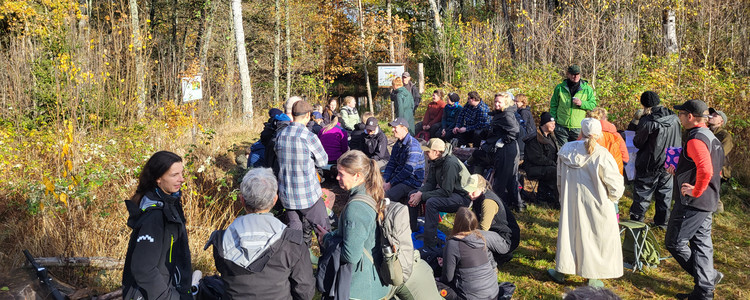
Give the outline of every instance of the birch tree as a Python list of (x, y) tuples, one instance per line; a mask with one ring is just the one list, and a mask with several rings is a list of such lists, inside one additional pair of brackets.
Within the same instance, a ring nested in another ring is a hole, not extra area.
[(139, 16), (137, 2), (136, 0), (129, 0), (130, 13), (132, 32), (132, 42), (136, 57), (135, 61), (136, 69), (137, 112), (137, 116), (139, 120), (143, 119), (145, 115), (146, 100), (145, 95), (145, 81), (143, 60), (142, 53), (142, 40), (140, 34)]
[(243, 115), (246, 121), (251, 120), (253, 116), (252, 97), (252, 88), (249, 73), (245, 43), (245, 38), (243, 26), (241, 0), (232, 0), (231, 7), (231, 11), (233, 15), (233, 20), (237, 52), (237, 58), (240, 74), (242, 95)]

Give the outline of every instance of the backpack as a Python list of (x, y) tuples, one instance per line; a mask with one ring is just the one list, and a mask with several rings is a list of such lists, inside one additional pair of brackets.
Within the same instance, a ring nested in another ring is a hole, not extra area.
[[(400, 286), (408, 280), (412, 272), (413, 263), (419, 258), (419, 253), (415, 251), (412, 243), (409, 213), (408, 208), (403, 204), (393, 201), (388, 201), (385, 208), (384, 217), (383, 221), (378, 221), (376, 226), (378, 231), (376, 235), (376, 243), (382, 251), (382, 260), (381, 265), (376, 267), (383, 282), (395, 286)], [(366, 203), (377, 212), (375, 201), (371, 197), (362, 195), (357, 195), (350, 199), (350, 203), (354, 201), (358, 201)], [(364, 249), (365, 256), (374, 263), (374, 259), (366, 249)]]
[(517, 108), (514, 112), (514, 115), (519, 124), (520, 133), (519, 134), (519, 140), (526, 134), (527, 130), (527, 126), (526, 122), (518, 111), (518, 109)]

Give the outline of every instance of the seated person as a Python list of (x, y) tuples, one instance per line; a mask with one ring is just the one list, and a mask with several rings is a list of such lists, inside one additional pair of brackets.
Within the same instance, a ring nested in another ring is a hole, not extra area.
[(313, 111), (311, 120), (307, 123), (307, 127), (312, 133), (317, 134), (321, 131), (322, 127), (323, 118), (321, 113), (316, 111)]
[(461, 206), (457, 211), (451, 236), (448, 240), (443, 251), (442, 266), (442, 276), (437, 284), (439, 290), (446, 290), (445, 299), (497, 299), (499, 288), (496, 271), (491, 262), (488, 251), (489, 246), (485, 244), (485, 239), (478, 229), (478, 220), (475, 214), (469, 209)]
[(452, 132), (455, 138), (458, 138), (458, 146), (472, 144), (473, 147), (478, 147), (483, 137), (484, 131), (490, 127), (491, 119), (489, 112), (489, 107), (482, 101), (477, 92), (473, 91), (468, 94), (468, 99), (467, 103), (461, 111), (456, 120), (456, 125)]
[(557, 178), (556, 174), (557, 164), (557, 155), (558, 149), (554, 135), (555, 121), (551, 114), (547, 112), (542, 112), (540, 119), (540, 125), (535, 136), (528, 136), (525, 141), (526, 147), (525, 159), (522, 168), (525, 170), (527, 179), (538, 181), (537, 193), (536, 198), (538, 202), (546, 202), (554, 207), (559, 207), (559, 203), (557, 193)]
[(460, 160), (451, 154), (452, 146), (437, 138), (431, 138), (427, 145), (421, 147), (430, 162), (425, 183), (415, 192), (409, 196), (410, 224), (413, 232), (418, 231), (417, 219), (419, 210), (418, 206), (423, 200), (425, 204), (424, 249), (428, 251), (435, 248), (438, 242), (437, 233), (440, 212), (446, 212), (453, 213), (461, 207), (469, 207), (470, 201), (467, 192), (462, 188), (462, 184), (468, 180), (470, 175), (468, 171)]
[(409, 134), (409, 125), (404, 118), (399, 117), (387, 124), (393, 128), (393, 133), (397, 140), (392, 149), (390, 158), (386, 166), (383, 174), (384, 186), (386, 193), (386, 197), (393, 201), (406, 203), (408, 194), (415, 189), (421, 187), (425, 174), (425, 164), (424, 155), (420, 144), (418, 140)]
[(323, 127), (318, 134), (318, 137), (324, 149), (328, 156), (328, 164), (334, 164), (340, 156), (348, 150), (348, 133), (340, 127), (338, 125), (338, 117), (334, 115), (330, 123)]
[(291, 118), (281, 110), (276, 108), (273, 108), (268, 111), (269, 117), (268, 121), (264, 123), (264, 127), (260, 135), (260, 141), (264, 149), (264, 160), (263, 167), (278, 168), (277, 157), (274, 148), (276, 134), (291, 123)]
[(303, 239), (302, 231), (289, 228), (276, 218), (269, 212), (278, 199), (277, 191), (278, 187), (277, 180), (270, 168), (257, 168), (251, 170), (245, 175), (241, 184), (240, 200), (248, 214), (236, 218), (225, 230), (218, 230), (213, 232), (206, 246), (213, 245), (213, 254), (217, 270), (221, 275), (229, 299), (312, 299), (315, 294), (314, 280), (308, 248)]
[(432, 95), (432, 100), (429, 104), (422, 121), (417, 123), (415, 127), (418, 137), (422, 131), (427, 131), (429, 136), (426, 139), (437, 137), (437, 133), (442, 129), (440, 127), (442, 122), (443, 110), (446, 104), (443, 100), (444, 96), (443, 91), (437, 88)]
[(473, 210), (478, 219), (480, 232), (484, 238), (487, 246), (494, 258), (494, 262), (498, 267), (512, 258), (512, 252), (517, 248), (520, 243), (520, 228), (512, 212), (508, 209), (504, 203), (490, 188), (487, 181), (481, 176), (477, 175), (471, 175), (470, 179), (465, 188), (469, 192), (469, 196), (473, 203)]
[(356, 100), (353, 96), (348, 96), (344, 98), (343, 105), (340, 111), (340, 120), (342, 128), (349, 132), (353, 131), (356, 124), (360, 122), (360, 117), (357, 110), (356, 105)]
[(388, 162), (391, 156), (387, 148), (388, 142), (387, 138), (380, 128), (379, 129), (378, 120), (374, 117), (369, 117), (365, 125), (364, 145), (363, 149), (356, 149), (362, 151), (367, 157), (376, 161), (380, 169), (384, 168)]
[(520, 116), (519, 124), (520, 126), (520, 130), (518, 138), (519, 151), (521, 160), (524, 160), (525, 146), (524, 141), (526, 137), (536, 134), (536, 127), (532, 112), (528, 106), (528, 97), (524, 94), (519, 94), (513, 98), (517, 109), (517, 117)]
[(460, 104), (460, 96), (456, 93), (450, 93), (448, 96), (446, 105), (444, 106), (441, 121), (441, 129), (438, 137), (448, 142), (453, 138), (453, 130), (456, 126), (456, 120), (463, 108)]
[(354, 130), (350, 133), (349, 138), (349, 148), (359, 150), (364, 152), (364, 141), (366, 133), (365, 130), (365, 123), (369, 118), (375, 115), (370, 111), (363, 113), (362, 117), (361, 122), (354, 126)]

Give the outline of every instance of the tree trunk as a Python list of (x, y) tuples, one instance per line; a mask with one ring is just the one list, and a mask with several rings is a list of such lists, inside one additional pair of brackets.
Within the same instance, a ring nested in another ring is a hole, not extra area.
[(663, 26), (664, 42), (665, 50), (667, 54), (676, 54), (678, 51), (677, 36), (676, 34), (675, 13), (674, 9), (665, 9), (663, 12)]
[(516, 55), (515, 46), (513, 38), (513, 26), (510, 20), (508, 5), (507, 0), (500, 0), (502, 3), (502, 11), (504, 20), (506, 24), (506, 33), (510, 55), (512, 60), (515, 64), (516, 59)]
[(253, 118), (252, 95), (252, 88), (249, 73), (245, 43), (245, 38), (243, 26), (241, 0), (233, 0), (231, 10), (232, 10), (238, 62), (240, 73), (242, 94), (243, 114), (245, 121), (249, 121)]
[(139, 120), (143, 119), (145, 115), (146, 102), (144, 68), (142, 53), (142, 42), (140, 34), (139, 16), (137, 2), (136, 0), (129, 0), (132, 35), (133, 50), (135, 51), (136, 79), (137, 110), (137, 116)]
[(200, 65), (201, 73), (206, 74), (208, 69), (206, 68), (207, 62), (208, 49), (209, 49), (212, 36), (212, 31), (214, 24), (214, 20), (213, 16), (220, 1), (215, 1), (210, 1), (211, 6), (208, 14), (206, 17), (207, 26), (200, 52)]
[(365, 77), (367, 93), (369, 108), (370, 112), (374, 112), (374, 107), (372, 97), (371, 87), (369, 79), (369, 75), (367, 67), (368, 61), (368, 51), (365, 46), (364, 23), (364, 15), (362, 5), (362, 0), (357, 1), (358, 6), (360, 34), (360, 42), (362, 54), (362, 60)]
[(439, 8), (437, 4), (436, 0), (429, 0), (430, 7), (432, 11), (434, 20), (434, 27), (438, 36), (438, 39), (442, 41), (443, 35), (442, 25), (439, 12)]
[(291, 76), (292, 70), (291, 39), (290, 38), (290, 13), (289, 0), (285, 0), (285, 9), (286, 13), (285, 18), (285, 26), (286, 36), (285, 40), (286, 44), (286, 78), (287, 84), (286, 95), (286, 99), (291, 98), (291, 86), (292, 78)]
[(394, 63), (395, 61), (395, 55), (393, 38), (392, 17), (392, 0), (386, 0), (387, 23), (388, 31), (389, 54), (390, 63)]
[(273, 87), (274, 97), (273, 99), (274, 103), (279, 103), (279, 91), (280, 63), (281, 31), (280, 4), (280, 0), (275, 0), (275, 34), (274, 55), (273, 78)]

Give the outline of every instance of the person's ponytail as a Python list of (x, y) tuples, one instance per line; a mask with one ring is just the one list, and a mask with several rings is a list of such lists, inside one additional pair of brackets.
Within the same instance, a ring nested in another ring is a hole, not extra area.
[(368, 173), (365, 177), (365, 187), (369, 195), (375, 200), (377, 208), (378, 208), (376, 212), (378, 221), (382, 221), (384, 217), (385, 205), (385, 195), (383, 185), (383, 179), (378, 166), (377, 162), (373, 159), (369, 159), (369, 169)]

